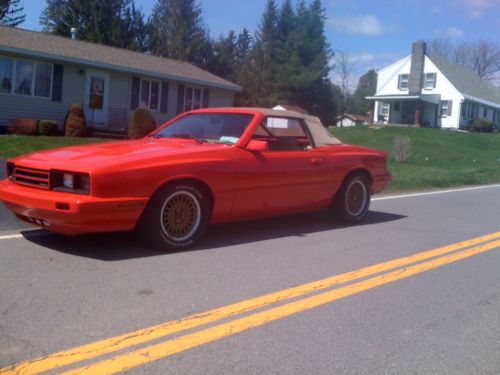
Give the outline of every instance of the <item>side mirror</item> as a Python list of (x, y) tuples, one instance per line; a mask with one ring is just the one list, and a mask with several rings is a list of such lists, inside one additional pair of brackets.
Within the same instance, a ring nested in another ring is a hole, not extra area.
[(248, 142), (246, 149), (249, 151), (254, 152), (262, 152), (269, 151), (269, 145), (267, 141), (253, 139)]

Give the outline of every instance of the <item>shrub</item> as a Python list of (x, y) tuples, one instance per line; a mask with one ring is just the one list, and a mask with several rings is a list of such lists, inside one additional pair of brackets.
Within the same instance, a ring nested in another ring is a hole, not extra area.
[(38, 135), (37, 121), (35, 119), (27, 118), (20, 118), (18, 119), (12, 119), (7, 130), (8, 134), (27, 135)]
[(64, 124), (65, 130), (65, 136), (70, 137), (85, 137), (88, 133), (87, 129), (87, 125), (82, 105), (77, 104), (73, 104), (70, 108)]
[(135, 139), (142, 138), (151, 132), (156, 129), (156, 124), (155, 120), (152, 115), (149, 111), (143, 108), (138, 108), (133, 112), (128, 128), (128, 135), (130, 139)]
[(398, 136), (394, 138), (393, 143), (393, 152), (395, 159), (398, 163), (406, 161), (410, 157), (411, 153), (411, 140), (409, 137), (403, 136)]
[(465, 129), (472, 132), (476, 132), (489, 133), (493, 132), (493, 124), (491, 121), (484, 119), (474, 119)]
[(57, 121), (51, 120), (39, 120), (38, 123), (38, 133), (41, 135), (51, 136), (52, 135), (56, 135), (58, 131), (58, 126)]

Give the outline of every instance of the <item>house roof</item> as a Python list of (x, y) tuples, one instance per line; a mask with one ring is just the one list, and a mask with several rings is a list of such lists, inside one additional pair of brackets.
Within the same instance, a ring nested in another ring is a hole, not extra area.
[(354, 121), (364, 121), (368, 122), (370, 117), (361, 115), (345, 113), (338, 116), (337, 116), (336, 120), (339, 120), (343, 118), (348, 118)]
[(69, 37), (56, 36), (48, 33), (31, 31), (7, 26), (0, 26), (0, 52), (7, 52), (30, 56), (34, 56), (64, 62), (68, 62), (101, 68), (166, 79), (181, 81), (236, 91), (240, 91), (242, 87), (188, 63), (176, 60), (154, 56), (114, 47), (77, 40), (73, 40)]
[(478, 75), (473, 71), (465, 66), (454, 63), (436, 54), (427, 53), (428, 57), (455, 87), (459, 91), (465, 96), (469, 96), (473, 99), (481, 99), (485, 101), (497, 104), (500, 104), (500, 89), (499, 89), (480, 79)]

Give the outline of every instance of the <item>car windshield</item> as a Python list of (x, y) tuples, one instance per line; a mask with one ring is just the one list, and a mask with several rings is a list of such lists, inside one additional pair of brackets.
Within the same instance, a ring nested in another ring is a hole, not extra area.
[(152, 137), (163, 138), (180, 138), (193, 139), (202, 142), (206, 141), (220, 143), (235, 144), (239, 139), (252, 119), (253, 115), (247, 114), (205, 113), (203, 114), (191, 114), (181, 118), (173, 123), (152, 135)]

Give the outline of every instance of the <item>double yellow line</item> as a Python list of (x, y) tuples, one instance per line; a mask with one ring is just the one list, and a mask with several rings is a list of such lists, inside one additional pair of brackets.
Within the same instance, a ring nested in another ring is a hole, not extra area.
[[(143, 344), (151, 343), (132, 351), (121, 354), (68, 371), (63, 374), (111, 374), (127, 370), (258, 326), (307, 310), (386, 284), (500, 247), (500, 231), (491, 234), (424, 252), (374, 265), (251, 299), (155, 326), (23, 362), (0, 369), (0, 374), (35, 374), (57, 369)], [(218, 321), (224, 319), (228, 321), (153, 344), (151, 341)], [(346, 283), (347, 285), (320, 293), (314, 293)], [(294, 298), (298, 299), (284, 304), (278, 304)], [(264, 307), (270, 308), (257, 312), (253, 312)], [(244, 314), (232, 320), (227, 319)], [(270, 307), (273, 303), (279, 306)]]

